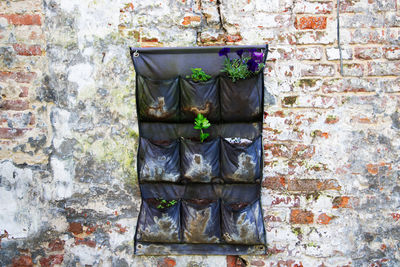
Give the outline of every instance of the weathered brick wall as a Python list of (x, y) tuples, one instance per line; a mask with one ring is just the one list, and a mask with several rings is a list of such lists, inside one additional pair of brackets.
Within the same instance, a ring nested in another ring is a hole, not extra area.
[[(400, 260), (400, 149), (400, 78), (400, 0), (340, 0), (340, 32), (343, 61), (343, 75), (341, 75), (337, 37), (337, 4), (331, 0), (183, 0), (179, 1), (79, 0), (1, 0), (0, 5), (0, 223), (0, 266), (161, 266), (348, 266), (400, 266)], [(264, 129), (265, 166), (262, 199), (269, 246), (268, 255), (251, 257), (201, 256), (133, 257), (133, 240), (139, 205), (136, 170), (137, 133), (133, 67), (129, 58), (128, 46), (182, 46), (269, 43), (271, 50), (265, 72), (266, 98)]]

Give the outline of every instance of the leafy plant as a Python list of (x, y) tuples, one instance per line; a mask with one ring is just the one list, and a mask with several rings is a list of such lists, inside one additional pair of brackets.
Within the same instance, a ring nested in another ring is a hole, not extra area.
[(208, 120), (208, 119), (203, 116), (202, 114), (198, 114), (195, 120), (194, 125), (195, 123), (194, 129), (200, 130), (200, 139), (202, 143), (209, 135), (208, 133), (204, 133), (203, 130), (209, 128), (211, 125)]
[(211, 76), (205, 73), (202, 69), (203, 68), (191, 68), (192, 72), (192, 76), (187, 76), (188, 79), (189, 77), (195, 82), (204, 82), (208, 81), (211, 77)]
[(160, 204), (156, 207), (159, 209), (162, 209), (173, 206), (178, 202), (176, 200), (172, 200), (168, 201), (164, 199), (156, 199), (158, 200)]
[(219, 56), (225, 56), (224, 67), (220, 72), (226, 72), (233, 82), (236, 82), (237, 80), (244, 79), (251, 77), (259, 73), (263, 69), (264, 65), (262, 62), (264, 57), (263, 52), (258, 52), (254, 49), (243, 50), (242, 48), (235, 53), (240, 57), (233, 59), (229, 59), (228, 55), (230, 52), (230, 48), (224, 48), (219, 51)]

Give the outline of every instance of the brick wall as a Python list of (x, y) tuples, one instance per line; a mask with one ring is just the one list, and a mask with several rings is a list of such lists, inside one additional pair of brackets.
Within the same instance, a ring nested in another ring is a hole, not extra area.
[[(399, 118), (400, 96), (400, 2), (396, 0), (344, 0), (340, 2), (340, 32), (343, 66), (341, 75), (337, 36), (337, 3), (331, 0), (228, 0), (132, 1), (25, 0), (17, 1), (0, 1), (0, 144), (0, 266), (86, 266), (387, 266), (398, 266), (400, 262), (399, 240), (400, 236), (400, 189)], [(266, 101), (264, 120), (264, 176), (262, 198), (269, 249), (265, 256), (199, 256), (133, 257), (133, 239), (139, 205), (136, 170), (137, 133), (133, 68), (129, 58), (128, 46), (184, 46), (260, 44), (269, 43), (270, 51), (265, 71)]]

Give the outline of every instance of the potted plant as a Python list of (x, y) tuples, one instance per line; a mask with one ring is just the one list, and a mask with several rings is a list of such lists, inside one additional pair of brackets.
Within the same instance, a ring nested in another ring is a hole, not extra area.
[(200, 68), (191, 68), (192, 74), (180, 80), (181, 94), (181, 120), (189, 122), (193, 120), (198, 113), (208, 117), (211, 121), (218, 121), (219, 119), (218, 83), (218, 79), (207, 74)]
[(262, 114), (262, 103), (263, 77), (264, 61), (265, 57), (263, 52), (252, 49), (245, 50), (241, 49), (236, 51), (236, 56), (232, 57), (229, 56), (230, 52), (230, 48), (224, 48), (219, 51), (219, 56), (225, 56), (224, 67), (221, 71), (225, 74), (221, 77), (220, 83), (221, 105), (221, 116), (223, 121), (253, 121), (259, 119)]

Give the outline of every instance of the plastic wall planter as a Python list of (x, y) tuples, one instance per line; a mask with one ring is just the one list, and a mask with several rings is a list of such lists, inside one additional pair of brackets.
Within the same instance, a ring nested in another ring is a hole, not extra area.
[[(142, 200), (135, 236), (135, 253), (139, 255), (204, 254), (225, 255), (266, 254), (266, 242), (260, 198), (263, 163), (262, 156), (262, 129), (264, 85), (263, 72), (249, 79), (233, 82), (224, 74), (220, 72), (225, 58), (217, 55), (221, 47), (200, 47), (198, 48), (131, 48), (131, 54), (136, 73), (136, 93), (139, 124), (138, 177)], [(205, 131), (211, 135), (203, 142), (199, 142), (199, 131), (193, 128), (196, 114), (202, 114), (213, 124)], [(192, 73), (190, 68), (201, 68), (213, 78), (206, 82), (195, 82), (186, 77)], [(267, 46), (252, 46), (250, 47), (231, 47), (231, 57), (235, 57), (238, 49), (253, 49), (262, 50), (266, 56)]]

